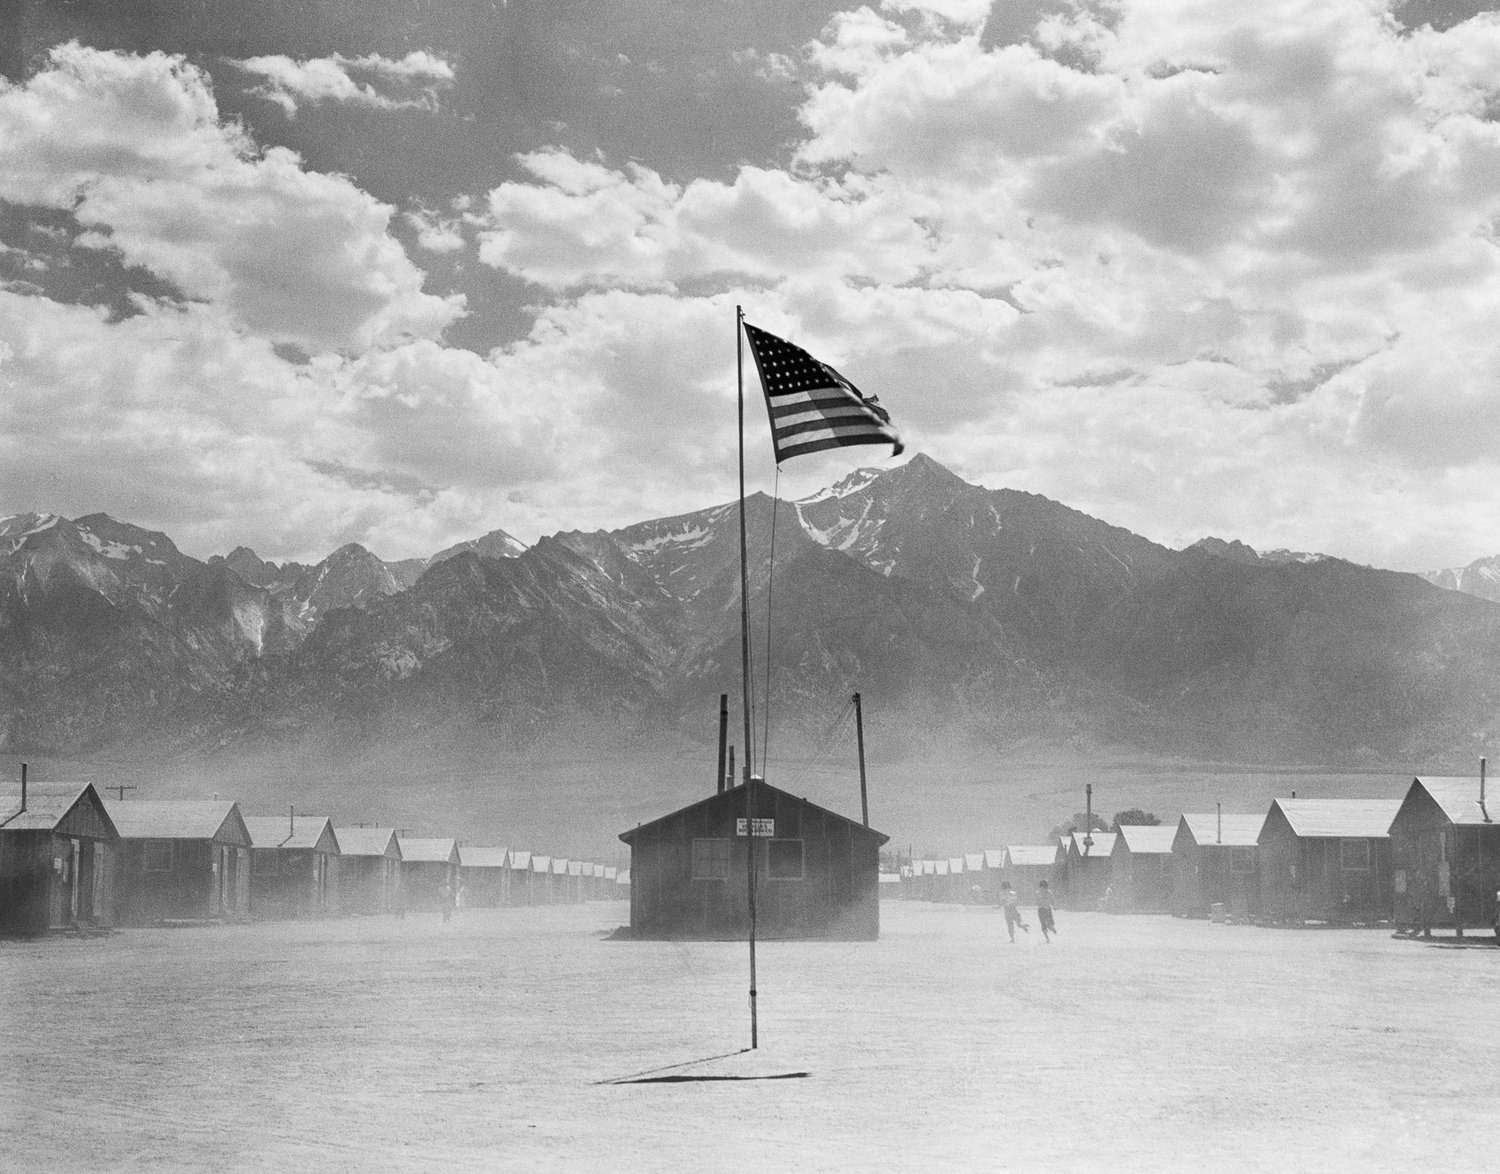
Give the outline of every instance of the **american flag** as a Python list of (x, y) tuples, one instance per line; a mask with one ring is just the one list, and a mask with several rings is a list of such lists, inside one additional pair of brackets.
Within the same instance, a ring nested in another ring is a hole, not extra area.
[(746, 323), (743, 327), (760, 376), (769, 412), (776, 461), (839, 446), (890, 443), (895, 456), (903, 451), (902, 442), (876, 397), (864, 395), (842, 375), (797, 346)]

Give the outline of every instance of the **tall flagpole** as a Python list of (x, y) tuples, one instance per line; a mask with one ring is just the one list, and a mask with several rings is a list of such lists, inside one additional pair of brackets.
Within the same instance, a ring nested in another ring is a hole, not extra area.
[(754, 790), (752, 724), (750, 708), (751, 690), (750, 631), (748, 608), (748, 570), (745, 489), (743, 309), (736, 305), (736, 337), (737, 361), (740, 554), (742, 652), (742, 699), (744, 730), (744, 764), (746, 812), (748, 930), (750, 976), (749, 995), (751, 1018), (751, 1049), (758, 1048), (757, 990), (756, 985), (756, 926)]

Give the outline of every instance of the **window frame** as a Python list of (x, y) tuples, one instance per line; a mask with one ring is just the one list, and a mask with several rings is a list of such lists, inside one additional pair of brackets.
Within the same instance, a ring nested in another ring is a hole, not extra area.
[[(711, 881), (728, 880), (730, 873), (731, 840), (724, 837), (693, 837), (690, 854), (690, 876), (693, 881)], [(707, 869), (701, 867), (706, 859), (711, 868)], [(717, 870), (722, 858), (722, 871)]]
[[(174, 840), (169, 839), (151, 838), (143, 841), (142, 848), (142, 871), (150, 873), (169, 873), (175, 870), (176, 865)], [(165, 853), (165, 865), (161, 865), (159, 853)]]
[[(1342, 872), (1368, 872), (1372, 870), (1373, 864), (1373, 853), (1370, 840), (1362, 837), (1342, 837), (1339, 842), (1340, 846), (1340, 867)], [(1351, 863), (1349, 857), (1350, 846), (1358, 846), (1363, 851), (1363, 858), (1362, 862)]]
[(1256, 871), (1255, 848), (1245, 845), (1237, 845), (1229, 848), (1229, 872), (1235, 875), (1250, 875)]

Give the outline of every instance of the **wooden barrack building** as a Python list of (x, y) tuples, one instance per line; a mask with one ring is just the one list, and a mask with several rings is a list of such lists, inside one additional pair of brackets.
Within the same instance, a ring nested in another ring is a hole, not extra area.
[(111, 857), (118, 843), (118, 833), (93, 785), (76, 783), (23, 784), (25, 793), (0, 797), (0, 935), (38, 935), (54, 929), (114, 922)]
[(342, 911), (350, 913), (371, 914), (402, 912), (404, 900), (402, 886), (402, 849), (395, 829), (391, 827), (350, 827), (334, 827), (334, 833), (339, 845), (339, 898)]
[(879, 934), (879, 850), (888, 836), (765, 782), (754, 783), (756, 837), (745, 836), (746, 786), (728, 789), (619, 835), (631, 850), (631, 929), (637, 936), (673, 939), (734, 939), (748, 936), (747, 844), (754, 844), (757, 936), (774, 939), (874, 940)]
[(119, 923), (134, 925), (176, 920), (238, 919), (247, 916), (250, 872), (250, 838), (237, 804), (228, 801), (160, 800), (105, 800), (106, 808), (121, 837), (120, 865), (117, 872), (116, 893)]
[(1496, 806), (1486, 794), (1480, 779), (1457, 777), (1414, 778), (1390, 826), (1394, 881), (1395, 921), (1407, 927), (1429, 929), (1435, 926), (1472, 927), (1491, 927), (1496, 923), (1496, 894), (1500, 887), (1500, 823), (1495, 822)]
[(340, 846), (329, 817), (289, 814), (285, 816), (246, 816), (245, 821), (252, 843), (250, 895), (250, 915), (259, 918), (325, 917), (339, 911), (339, 878)]
[(1392, 919), (1394, 895), (1390, 826), (1401, 805), (1401, 800), (1315, 799), (1273, 799), (1258, 839), (1263, 914), (1272, 920), (1297, 922), (1366, 923)]
[(1182, 814), (1173, 841), (1173, 885), (1172, 912), (1181, 917), (1208, 917), (1215, 905), (1221, 905), (1224, 912), (1238, 919), (1257, 918), (1261, 909), (1259, 836), (1266, 817), (1261, 814), (1208, 812)]

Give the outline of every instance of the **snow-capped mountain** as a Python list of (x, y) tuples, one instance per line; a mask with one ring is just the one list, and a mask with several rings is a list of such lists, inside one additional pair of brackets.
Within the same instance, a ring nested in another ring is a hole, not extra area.
[(1422, 577), (1436, 586), (1477, 596), (1488, 600), (1500, 602), (1500, 554), (1476, 560), (1464, 567), (1425, 572)]
[[(883, 714), (876, 736), (900, 754), (960, 746), (985, 755), (1024, 745), (1125, 746), (1170, 754), (1304, 762), (1466, 761), (1489, 736), (1500, 709), (1500, 607), (1405, 575), (1212, 539), (1178, 552), (1036, 495), (972, 485), (921, 455), (894, 470), (861, 470), (801, 502), (746, 499), (755, 670), (787, 739), (806, 738), (856, 688)], [(0, 735), (10, 747), (77, 747), (135, 736), (163, 746), (398, 736), (440, 743), (481, 730), (518, 749), (556, 738), (573, 747), (585, 726), (649, 747), (703, 726), (706, 698), (740, 690), (738, 502), (604, 532), (565, 532), (526, 549), (501, 532), (431, 558), (418, 578), (351, 545), (311, 567), (268, 563), (242, 547), (205, 565), (183, 555), (165, 537), (106, 519), (10, 518), (0, 525)]]

